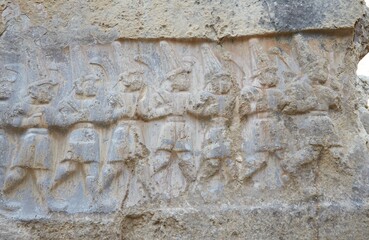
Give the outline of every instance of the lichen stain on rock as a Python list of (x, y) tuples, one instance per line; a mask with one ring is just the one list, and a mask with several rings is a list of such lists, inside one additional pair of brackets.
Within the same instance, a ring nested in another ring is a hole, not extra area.
[(367, 107), (369, 79), (355, 76), (357, 60), (368, 52), (368, 21), (362, 18), (364, 10), (360, 1), (339, 0), (335, 1), (249, 0), (242, 1), (204, 0), (141, 0), (85, 1), (1, 0), (0, 48), (0, 216), (0, 238), (37, 239), (225, 239), (229, 238), (242, 239), (366, 239), (369, 230), (365, 225), (368, 221), (369, 112)]
[(321, 3), (318, 4), (317, 1), (306, 1), (284, 0), (264, 0), (263, 3), (264, 10), (267, 12), (270, 18), (270, 22), (274, 27), (276, 31), (292, 31), (300, 29), (308, 29), (317, 26), (321, 25), (324, 21), (325, 15), (324, 13), (327, 8)]

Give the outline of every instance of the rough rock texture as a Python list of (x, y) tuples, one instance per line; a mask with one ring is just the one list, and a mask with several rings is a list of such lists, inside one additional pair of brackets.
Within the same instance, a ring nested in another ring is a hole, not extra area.
[(0, 43), (0, 212), (0, 239), (305, 239), (366, 239), (369, 233), (367, 226), (369, 219), (369, 112), (367, 108), (369, 79), (355, 76), (357, 61), (368, 52), (368, 21), (362, 1), (268, 1), (61, 1), (14, 1), (1, 1), (2, 17)]
[(225, 1), (221, 0), (164, 0), (90, 0), (86, 1), (72, 0), (66, 1), (46, 0), (32, 0), (28, 1), (18, 0), (1, 0), (2, 15), (1, 32), (8, 28), (13, 29), (15, 22), (25, 21), (27, 25), (38, 28), (42, 35), (38, 39), (40, 44), (44, 46), (59, 44), (67, 45), (72, 41), (91, 43), (96, 42), (104, 43), (120, 38), (140, 39), (171, 38), (183, 39), (194, 38), (220, 40), (224, 38), (268, 34), (301, 30), (328, 29), (332, 30), (344, 28), (352, 29), (364, 11), (362, 1), (357, 0), (351, 1), (346, 0), (328, 1), (312, 0), (308, 1), (300, 0), (229, 0)]

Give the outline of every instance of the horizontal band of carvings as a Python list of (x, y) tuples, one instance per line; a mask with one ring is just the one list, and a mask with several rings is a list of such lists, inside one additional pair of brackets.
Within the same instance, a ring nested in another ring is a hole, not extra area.
[[(342, 110), (343, 84), (347, 77), (343, 72), (346, 46), (351, 39), (343, 37), (328, 41), (298, 34), (277, 38), (256, 38), (219, 45), (201, 42), (155, 41), (151, 42), (119, 41), (106, 45), (81, 46), (76, 45), (60, 50), (26, 49), (22, 52), (5, 52), (1, 54), (0, 105), (0, 151), (3, 157), (0, 163), (0, 182), (4, 199), (3, 209), (17, 217), (42, 216), (50, 211), (81, 212), (110, 212), (122, 207), (127, 208), (158, 200), (165, 201), (192, 194), (201, 196), (202, 201), (213, 202), (223, 198), (228, 184), (235, 183), (251, 187), (252, 191), (257, 192), (267, 189), (280, 189), (298, 179), (300, 167), (312, 165), (324, 156), (340, 164), (345, 162), (345, 150), (336, 129), (333, 117)], [(313, 185), (315, 177), (313, 173), (308, 181), (300, 184)], [(316, 195), (314, 188), (308, 187), (307, 194)]]

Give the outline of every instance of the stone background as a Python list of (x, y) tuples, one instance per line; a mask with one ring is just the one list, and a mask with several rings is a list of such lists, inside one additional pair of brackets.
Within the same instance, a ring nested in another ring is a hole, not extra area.
[[(166, 1), (126, 0), (106, 1), (90, 0), (83, 1), (1, 0), (0, 47), (2, 91), (14, 88), (11, 97), (0, 100), (1, 130), (1, 149), (0, 239), (302, 239), (366, 239), (368, 235), (369, 151), (369, 112), (367, 108), (369, 79), (356, 76), (357, 63), (368, 51), (368, 20), (363, 1), (356, 0), (322, 1), (275, 0), (253, 1), (170, 0)], [(121, 159), (108, 158), (116, 128), (126, 134), (134, 146), (143, 147), (127, 157), (131, 161), (123, 164)], [(185, 140), (168, 149), (156, 143), (172, 135), (177, 139), (193, 136), (193, 148), (178, 146), (188, 144)], [(38, 149), (44, 158), (26, 162), (26, 150), (34, 147), (51, 145)], [(79, 143), (85, 143), (92, 150), (77, 157), (68, 155)], [(94, 188), (113, 172), (117, 177), (112, 184), (99, 191)], [(144, 142), (131, 126), (119, 123), (139, 120)], [(247, 147), (258, 142), (273, 142), (271, 149)], [(105, 86), (94, 89), (95, 85), (77, 85), (101, 80)], [(163, 101), (170, 107), (158, 114)], [(159, 162), (169, 153), (169, 165)], [(183, 135), (183, 118), (190, 128)], [(206, 112), (208, 99), (213, 108)], [(129, 103), (120, 108), (118, 100)], [(92, 152), (99, 148), (100, 159)], [(181, 115), (179, 121), (168, 115)], [(283, 148), (276, 144), (282, 138)], [(32, 133), (34, 127), (44, 129)], [(184, 84), (189, 77), (190, 87)]]

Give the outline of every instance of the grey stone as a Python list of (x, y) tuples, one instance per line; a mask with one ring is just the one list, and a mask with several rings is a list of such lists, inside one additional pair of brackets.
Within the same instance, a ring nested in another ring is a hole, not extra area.
[(159, 238), (198, 239), (365, 239), (369, 190), (369, 114), (367, 108), (369, 80), (355, 75), (357, 61), (368, 51), (367, 32), (369, 25), (360, 1), (217, 1), (89, 1), (83, 4), (79, 1), (14, 1), (1, 1), (0, 76), (0, 214), (10, 220), (7, 226), (0, 218), (0, 237), (8, 238), (12, 233), (2, 225), (17, 229), (14, 239), (40, 238), (45, 239), (155, 239)]

